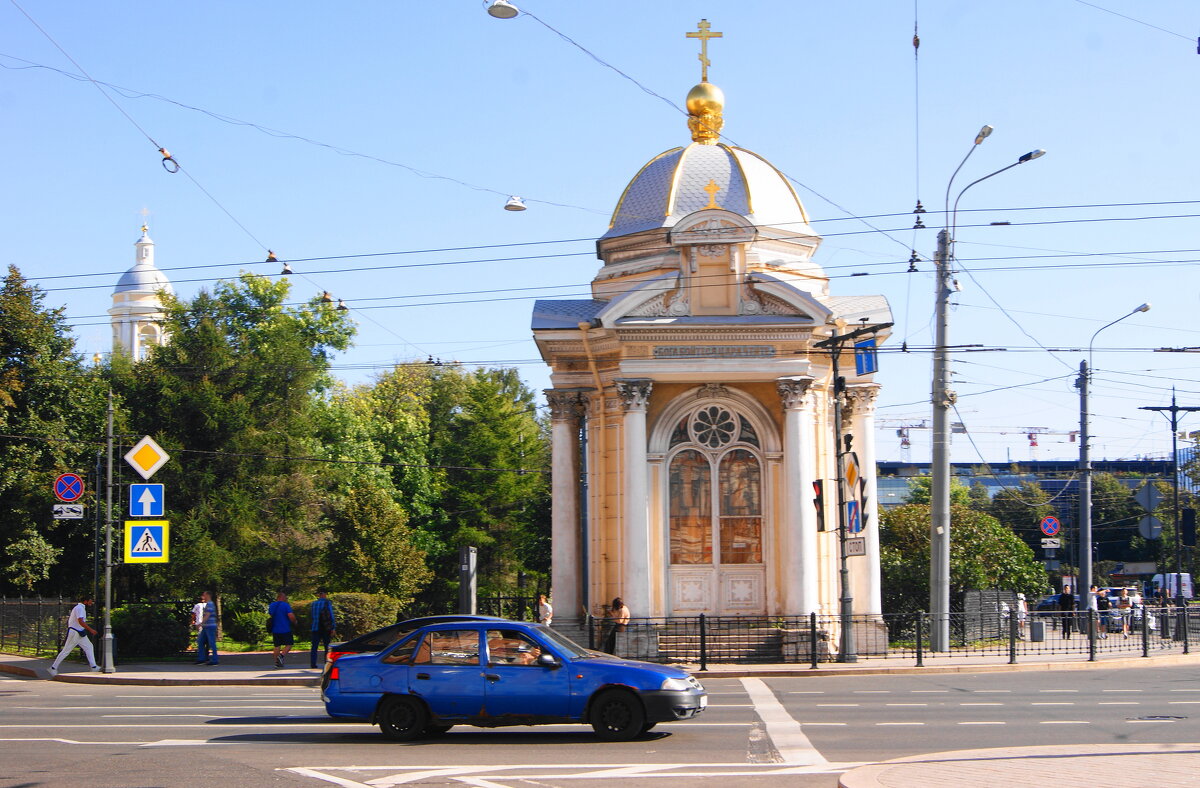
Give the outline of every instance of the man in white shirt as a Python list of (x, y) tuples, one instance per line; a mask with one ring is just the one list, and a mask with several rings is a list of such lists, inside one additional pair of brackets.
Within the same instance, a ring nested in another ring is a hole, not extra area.
[(68, 618), (68, 631), (66, 640), (62, 649), (53, 662), (49, 669), (51, 677), (57, 675), (60, 664), (73, 650), (77, 646), (81, 649), (93, 672), (99, 671), (100, 667), (96, 664), (93, 647), (85, 632), (94, 635), (98, 634), (87, 622), (87, 607), (93, 601), (90, 595), (84, 595), (72, 609)]

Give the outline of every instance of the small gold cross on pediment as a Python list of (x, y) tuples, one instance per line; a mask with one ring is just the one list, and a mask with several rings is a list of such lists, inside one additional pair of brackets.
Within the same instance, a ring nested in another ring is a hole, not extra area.
[(710, 63), (707, 57), (707, 41), (711, 38), (718, 38), (723, 37), (723, 33), (719, 32), (710, 32), (711, 25), (706, 19), (702, 19), (698, 24), (698, 32), (687, 32), (685, 37), (700, 39), (701, 43), (701, 50), (699, 57), (702, 67), (702, 73), (701, 82), (707, 82), (707, 69)]
[(702, 209), (719, 209), (720, 207), (716, 202), (716, 196), (719, 192), (721, 188), (713, 179), (710, 179), (709, 183), (702, 189), (709, 194), (709, 203)]

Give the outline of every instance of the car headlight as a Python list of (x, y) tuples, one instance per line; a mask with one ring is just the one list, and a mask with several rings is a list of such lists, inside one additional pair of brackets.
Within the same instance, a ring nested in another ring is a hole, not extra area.
[(692, 688), (686, 679), (676, 678), (667, 678), (661, 683), (660, 690), (681, 691), (686, 691)]

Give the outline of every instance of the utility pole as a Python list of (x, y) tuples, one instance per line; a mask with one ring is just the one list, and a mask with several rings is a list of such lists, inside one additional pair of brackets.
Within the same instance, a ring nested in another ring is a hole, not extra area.
[(1089, 438), (1089, 384), (1091, 371), (1086, 359), (1080, 362), (1080, 373), (1075, 384), (1080, 392), (1080, 442), (1078, 468), (1080, 476), (1079, 485), (1079, 505), (1077, 535), (1077, 564), (1078, 569), (1077, 590), (1081, 601), (1086, 608), (1090, 603), (1090, 590), (1092, 583), (1092, 505), (1091, 498), (1092, 486)]
[(1179, 491), (1178, 432), (1179, 414), (1200, 411), (1200, 406), (1178, 406), (1173, 387), (1171, 406), (1143, 406), (1138, 409), (1169, 413), (1172, 441), (1172, 510), (1173, 514), (1175, 559), (1174, 564), (1176, 576), (1176, 603), (1181, 609), (1186, 603), (1183, 596), (1182, 581), (1182, 548), (1180, 522)]
[(932, 395), (931, 528), (930, 647), (933, 652), (948, 651), (950, 646), (949, 625), (950, 601), (949, 585), (951, 529), (949, 499), (950, 471), (950, 446), (949, 411), (957, 397), (950, 387), (950, 355), (947, 342), (950, 287), (951, 278), (949, 260), (950, 232), (944, 228), (938, 234), (935, 258), (936, 274), (935, 341)]
[(847, 494), (845, 481), (846, 457), (850, 450), (852, 436), (843, 434), (842, 412), (845, 381), (839, 371), (839, 359), (844, 343), (866, 335), (873, 335), (893, 325), (889, 322), (859, 328), (846, 334), (839, 334), (837, 325), (829, 338), (814, 343), (814, 347), (829, 348), (831, 360), (831, 372), (833, 379), (833, 418), (834, 428), (837, 484), (838, 520), (840, 608), (840, 624), (841, 634), (838, 661), (845, 663), (857, 662), (857, 652), (853, 626), (853, 598), (850, 581), (847, 548), (848, 529), (847, 514)]
[(112, 574), (113, 474), (113, 450), (114, 432), (113, 423), (114, 415), (112, 389), (108, 391), (106, 438), (106, 463), (107, 467), (105, 487), (106, 491), (105, 540), (105, 600), (102, 645), (102, 672), (107, 673), (115, 673), (113, 641), (111, 622), (112, 594)]

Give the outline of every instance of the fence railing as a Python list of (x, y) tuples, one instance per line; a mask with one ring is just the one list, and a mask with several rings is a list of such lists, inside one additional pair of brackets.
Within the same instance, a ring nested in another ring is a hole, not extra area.
[(55, 599), (37, 597), (0, 598), (0, 652), (34, 656), (46, 656), (56, 654), (65, 638), (67, 618), (75, 602), (59, 598)]
[[(912, 660), (920, 666), (932, 659), (1002, 658), (1012, 663), (1034, 658), (1094, 660), (1113, 655), (1144, 656), (1166, 653), (1189, 653), (1200, 639), (1200, 608), (1155, 607), (1116, 611), (1036, 612), (1015, 616), (1003, 609), (949, 613), (950, 649), (933, 653), (929, 636), (935, 623), (927, 613), (858, 615), (845, 620), (835, 615), (777, 616), (681, 616), (632, 618), (625, 626), (605, 618), (555, 619), (554, 628), (583, 645), (625, 657), (655, 662), (694, 664), (703, 668), (712, 663), (780, 663), (815, 666), (849, 660), (843, 651), (845, 626), (851, 627), (855, 649), (852, 660)], [(0, 653), (52, 656), (63, 642), (67, 617), (74, 603), (66, 599), (34, 598), (0, 598)], [(528, 597), (481, 597), (478, 601), (479, 613), (530, 620), (535, 606)]]
[[(932, 659), (998, 657), (1015, 664), (1023, 659), (1050, 657), (1089, 660), (1118, 655), (1139, 656), (1173, 652), (1188, 653), (1200, 640), (1200, 608), (1141, 608), (1104, 615), (1094, 612), (1032, 614), (1018, 617), (999, 610), (949, 613), (949, 650), (933, 652), (930, 640), (933, 622), (928, 614), (855, 615), (846, 620), (834, 615), (782, 616), (714, 616), (634, 618), (624, 625), (592, 616), (580, 621), (555, 621), (554, 628), (589, 648), (650, 662), (695, 664), (703, 668), (710, 663), (758, 663), (807, 664), (814, 668), (823, 663), (870, 660), (912, 660), (920, 666)], [(851, 656), (843, 651), (845, 626), (852, 629), (854, 652)]]

